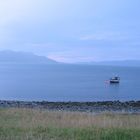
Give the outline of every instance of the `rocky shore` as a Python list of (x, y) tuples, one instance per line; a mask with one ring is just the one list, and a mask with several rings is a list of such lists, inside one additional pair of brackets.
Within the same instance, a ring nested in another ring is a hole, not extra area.
[(140, 101), (129, 101), (125, 102), (115, 101), (110, 101), (92, 102), (57, 102), (39, 101), (10, 101), (0, 100), (0, 108), (29, 108), (44, 109), (58, 111), (71, 111), (88, 112), (94, 113), (107, 112), (125, 113), (140, 113)]

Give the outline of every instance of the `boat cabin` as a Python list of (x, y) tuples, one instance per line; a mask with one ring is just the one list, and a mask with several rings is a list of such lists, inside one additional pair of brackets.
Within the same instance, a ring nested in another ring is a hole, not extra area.
[(116, 76), (112, 78), (110, 78), (110, 83), (119, 83), (120, 81), (120, 77)]

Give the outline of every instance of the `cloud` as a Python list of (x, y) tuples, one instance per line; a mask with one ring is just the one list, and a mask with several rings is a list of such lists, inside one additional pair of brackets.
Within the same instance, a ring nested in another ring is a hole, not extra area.
[(17, 23), (22, 21), (30, 15), (29, 12), (31, 8), (32, 4), (32, 1), (30, 0), (0, 0), (0, 44), (6, 43), (15, 40), (15, 30), (13, 31), (14, 30), (10, 27), (15, 23)]
[(58, 2), (57, 0), (23, 0), (0, 0), (0, 25), (4, 25), (13, 23), (14, 22), (25, 21), (29, 22), (29, 20), (35, 20), (39, 22), (39, 19), (42, 20), (45, 18), (45, 21), (47, 18), (51, 18), (54, 16), (51, 16), (60, 12), (58, 11), (57, 13), (58, 8), (61, 8), (58, 6), (62, 5), (62, 2)]
[[(127, 3), (127, 0), (121, 1), (123, 0), (98, 0), (75, 0), (68, 1), (66, 0), (0, 0), (0, 49), (10, 49), (22, 51), (29, 51), (41, 55), (45, 55), (53, 58), (58, 60), (71, 62), (78, 61), (85, 61), (104, 59), (107, 57), (114, 57), (114, 56), (126, 51), (128, 47), (137, 49), (139, 44), (139, 11), (138, 4), (133, 2), (129, 2), (130, 4)], [(136, 6), (137, 4), (137, 16), (135, 11), (128, 9)], [(133, 54), (129, 54), (125, 54), (128, 56)], [(118, 47), (117, 53), (116, 55), (116, 50)], [(112, 56), (110, 55), (112, 51)], [(124, 54), (121, 55), (124, 57)]]
[[(27, 21), (27, 22), (35, 20), (37, 22), (55, 20), (59, 20), (60, 18), (64, 18), (76, 15), (76, 17), (79, 13), (81, 9), (79, 4), (80, 0), (79, 2), (75, 2), (74, 0), (70, 1), (61, 0), (57, 1), (59, 0), (0, 0), (0, 25), (11, 24), (12, 22)], [(76, 13), (77, 11), (77, 14)]]
[(30, 0), (29, 1), (27, 0), (3, 0), (5, 1), (1, 0), (0, 3), (0, 24), (3, 25), (8, 24), (10, 22), (11, 24), (11, 21), (16, 20), (20, 18), (22, 19), (24, 16), (28, 14), (29, 8), (30, 8), (32, 3), (31, 2)]
[(81, 35), (80, 40), (87, 41), (93, 40), (100, 41), (112, 41), (125, 40), (129, 38), (130, 37), (126, 34), (119, 32), (112, 32), (106, 31), (108, 32), (102, 32), (88, 35), (82, 36)]
[(77, 19), (77, 16), (79, 20), (81, 17), (81, 19), (89, 17), (90, 18), (92, 17), (103, 16), (104, 14), (111, 13), (109, 12), (113, 10), (113, 7), (115, 9), (113, 5), (117, 5), (118, 2), (110, 0), (106, 1), (102, 0), (98, 1), (99, 0), (90, 0), (86, 1), (82, 0), (69, 0), (71, 1), (63, 0), (0, 0), (0, 24), (7, 24), (8, 22), (12, 22), (21, 20), (25, 20), (26, 19), (28, 23), (30, 19), (31, 20), (35, 20), (38, 22), (42, 20), (56, 20), (54, 21), (62, 19), (60, 18), (67, 19), (65, 18)]

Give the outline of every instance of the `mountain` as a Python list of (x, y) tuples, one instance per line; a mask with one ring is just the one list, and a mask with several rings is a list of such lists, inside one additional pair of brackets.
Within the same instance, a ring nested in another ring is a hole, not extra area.
[(100, 62), (100, 64), (105, 65), (119, 66), (140, 66), (140, 60), (123, 60), (121, 61), (112, 61), (104, 62)]
[(48, 58), (44, 56), (38, 56), (32, 53), (23, 52), (9, 51), (0, 51), (0, 63), (24, 63), (31, 64), (29, 63), (34, 64), (41, 64), (39, 63), (48, 64), (57, 64), (57, 62)]
[(84, 63), (82, 64), (95, 65), (99, 65), (112, 66), (133, 66), (140, 67), (140, 60), (115, 60), (117, 61), (113, 60), (115, 61), (108, 61), (94, 62)]

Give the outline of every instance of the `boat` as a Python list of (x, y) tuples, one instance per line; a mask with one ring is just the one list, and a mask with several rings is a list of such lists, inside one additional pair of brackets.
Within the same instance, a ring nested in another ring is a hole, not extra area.
[(120, 83), (120, 77), (116, 76), (111, 78), (110, 79), (110, 83)]

